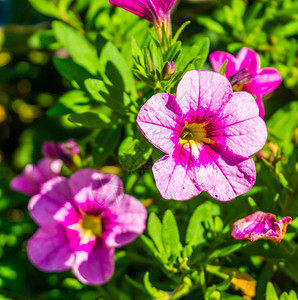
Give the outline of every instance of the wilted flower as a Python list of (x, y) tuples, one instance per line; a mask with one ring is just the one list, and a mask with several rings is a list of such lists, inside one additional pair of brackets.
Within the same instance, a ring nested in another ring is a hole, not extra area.
[(259, 116), (259, 111), (254, 99), (251, 95), (245, 92), (233, 92), (230, 82), (222, 75), (209, 71), (188, 71), (180, 82), (177, 89), (177, 100), (173, 95), (166, 93), (153, 95), (140, 110), (137, 120), (140, 129), (150, 142), (164, 152), (168, 154), (154, 164), (153, 172), (157, 186), (162, 196), (167, 199), (185, 200), (197, 195), (202, 191), (206, 191), (213, 197), (222, 201), (228, 201), (249, 190), (254, 183), (256, 175), (254, 160), (248, 157), (255, 153), (263, 147), (267, 137), (266, 123)]
[(113, 5), (118, 6), (151, 22), (154, 26), (160, 39), (161, 39), (162, 35), (162, 24), (164, 23), (166, 32), (168, 36), (170, 35), (171, 15), (170, 16), (171, 9), (176, 0), (108, 0)]
[(235, 90), (242, 91), (246, 91), (256, 96), (256, 101), (259, 107), (260, 116), (264, 118), (264, 108), (262, 100), (262, 96), (272, 93), (280, 84), (282, 80), (278, 71), (273, 68), (261, 68), (260, 58), (256, 52), (245, 47), (240, 50), (240, 51), (236, 57), (228, 53), (219, 51), (211, 53), (209, 57), (212, 66), (215, 71), (218, 72), (225, 61), (227, 60), (228, 62), (225, 69), (225, 75), (230, 81)]
[(60, 174), (62, 165), (62, 161), (58, 159), (43, 158), (39, 161), (37, 166), (31, 165), (33, 164), (28, 164), (25, 168), (22, 174), (15, 177), (10, 183), (10, 187), (15, 190), (29, 195), (34, 195), (40, 192), (42, 185), (47, 181)]
[(95, 170), (87, 169), (82, 169), (67, 179), (63, 177), (57, 177), (44, 184), (41, 193), (31, 198), (29, 205), (30, 214), (41, 228), (36, 233), (28, 242), (28, 254), (31, 261), (40, 269), (46, 271), (62, 271), (72, 268), (74, 273), (81, 282), (89, 284), (102, 284), (106, 282), (112, 277), (114, 270), (114, 257), (115, 247), (120, 247), (132, 241), (144, 231), (147, 213), (143, 204), (135, 198), (129, 195), (123, 194), (123, 188), (121, 180), (115, 175), (101, 173)]
[(231, 235), (236, 239), (248, 239), (253, 242), (260, 239), (271, 239), (276, 243), (281, 241), (286, 231), (287, 225), (292, 222), (292, 217), (284, 217), (278, 222), (274, 214), (267, 213), (259, 211), (235, 222), (232, 227), (231, 231)]

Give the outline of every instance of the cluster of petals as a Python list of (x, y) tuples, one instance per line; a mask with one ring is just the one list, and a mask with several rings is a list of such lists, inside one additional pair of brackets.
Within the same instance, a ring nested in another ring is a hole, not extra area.
[(83, 283), (92, 284), (102, 284), (106, 282), (112, 277), (114, 270), (114, 255), (116, 247), (120, 247), (132, 241), (144, 231), (147, 214), (144, 205), (137, 199), (129, 195), (123, 194), (123, 186), (121, 181), (116, 175), (106, 174), (90, 169), (83, 169), (73, 174), (69, 179), (62, 177), (56, 177), (44, 184), (40, 193), (32, 197), (29, 204), (29, 210), (32, 217), (40, 227), (33, 237), (28, 242), (28, 255), (31, 261), (40, 269), (44, 271), (61, 271), (72, 269), (77, 278)]
[(210, 62), (214, 70), (218, 72), (227, 59), (227, 64), (225, 70), (225, 76), (230, 79), (235, 89), (239, 90), (246, 91), (256, 96), (256, 101), (260, 112), (260, 116), (264, 118), (264, 107), (262, 99), (263, 96), (272, 93), (280, 84), (282, 80), (278, 71), (273, 68), (261, 68), (260, 58), (256, 52), (245, 47), (239, 51), (236, 57), (228, 53), (219, 51), (213, 52), (209, 57)]
[(265, 143), (267, 136), (267, 131), (265, 123), (259, 115), (259, 110), (252, 95), (245, 92), (234, 92), (228, 79), (219, 73), (208, 71), (188, 71), (178, 85), (176, 99), (172, 94), (164, 93), (153, 95), (142, 107), (137, 118), (137, 122), (142, 132), (151, 143), (167, 154), (153, 165), (153, 172), (157, 187), (164, 199), (187, 200), (197, 195), (202, 191), (207, 191), (213, 198), (223, 201), (228, 201), (248, 191), (255, 182), (256, 173), (254, 161), (249, 156), (260, 150)]
[(231, 231), (231, 235), (236, 239), (248, 239), (253, 242), (260, 239), (270, 239), (276, 243), (281, 241), (283, 237), (286, 232), (287, 225), (291, 223), (292, 219), (291, 217), (284, 217), (278, 222), (275, 215), (266, 212), (258, 211), (246, 217), (235, 222), (232, 227)]

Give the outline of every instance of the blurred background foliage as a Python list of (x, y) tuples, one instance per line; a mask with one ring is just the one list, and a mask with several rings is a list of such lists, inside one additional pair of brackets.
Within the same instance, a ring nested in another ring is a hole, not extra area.
[[(140, 105), (153, 94), (153, 90), (134, 78), (130, 70), (135, 64), (132, 37), (140, 48), (147, 46), (150, 35), (146, 21), (115, 7), (103, 0), (0, 0), (0, 299), (141, 299), (195, 299), (254, 299), (264, 299), (267, 282), (272, 281), (278, 293), (296, 288), (298, 283), (298, 242), (297, 153), (297, 111), (298, 61), (297, 57), (298, 43), (298, 2), (294, 0), (268, 0), (180, 1), (179, 6), (173, 13), (174, 32), (187, 20), (192, 20), (181, 36), (183, 51), (187, 52), (197, 40), (207, 36), (210, 40), (210, 51), (221, 50), (236, 54), (244, 45), (260, 53), (263, 68), (268, 66), (277, 68), (283, 77), (283, 84), (270, 98), (265, 100), (266, 118), (269, 134), (268, 143), (256, 157), (258, 174), (256, 184), (249, 193), (227, 203), (219, 203), (204, 193), (190, 201), (180, 202), (162, 200), (155, 186), (151, 170), (152, 163), (162, 155), (158, 150), (152, 148), (143, 137), (138, 135), (133, 121)], [(28, 197), (9, 190), (9, 181), (30, 162), (36, 163), (41, 156), (41, 145), (46, 140), (62, 141), (74, 137), (80, 142), (83, 165), (112, 171), (121, 175), (126, 191), (142, 200), (150, 213), (148, 232), (134, 243), (118, 250), (116, 258), (116, 271), (112, 281), (102, 287), (84, 286), (69, 272), (47, 274), (39, 271), (27, 260), (26, 242), (37, 228), (27, 212)], [(294, 218), (282, 243), (275, 245), (269, 240), (255, 243), (237, 242), (227, 239), (231, 223), (257, 210), (272, 212), (279, 217), (288, 215)], [(161, 250), (167, 241), (165, 236), (151, 228), (169, 228), (174, 228), (171, 238), (177, 241), (177, 249), (164, 258)], [(279, 299), (270, 283), (267, 287), (267, 299)], [(97, 91), (104, 88), (115, 97), (107, 99)], [(199, 44), (200, 53), (208, 53), (208, 46)], [(99, 70), (92, 59), (100, 55)], [(124, 90), (114, 89), (107, 82), (116, 85)], [(207, 61), (202, 69), (212, 69)], [(142, 156), (135, 157), (132, 150), (140, 152)], [(281, 299), (297, 299), (284, 294)], [(196, 290), (196, 286), (204, 286), (204, 290)]]

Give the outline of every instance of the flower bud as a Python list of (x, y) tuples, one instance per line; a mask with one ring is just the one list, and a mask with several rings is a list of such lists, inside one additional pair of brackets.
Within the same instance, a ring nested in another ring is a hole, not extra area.
[(163, 80), (169, 80), (175, 72), (176, 70), (176, 66), (175, 62), (167, 62), (164, 67), (162, 71), (163, 76)]

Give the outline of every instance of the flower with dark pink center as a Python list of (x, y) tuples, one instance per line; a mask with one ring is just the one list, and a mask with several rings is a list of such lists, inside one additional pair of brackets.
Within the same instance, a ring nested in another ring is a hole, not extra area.
[(281, 242), (283, 237), (286, 232), (287, 225), (292, 222), (292, 217), (284, 217), (278, 222), (274, 214), (267, 213), (259, 211), (237, 221), (232, 225), (231, 234), (235, 239), (248, 239), (253, 242), (260, 239), (271, 239), (274, 243)]
[(176, 99), (173, 95), (166, 93), (154, 94), (144, 105), (138, 114), (137, 122), (142, 132), (151, 143), (167, 154), (153, 165), (153, 173), (157, 187), (164, 199), (187, 200), (197, 195), (202, 191), (206, 191), (214, 198), (223, 201), (234, 199), (238, 195), (247, 192), (255, 182), (256, 173), (254, 161), (249, 156), (260, 150), (265, 143), (267, 136), (266, 124), (259, 116), (259, 110), (253, 97), (245, 92), (233, 92), (232, 86), (225, 76), (209, 71), (188, 71), (178, 85)]
[(29, 205), (29, 210), (32, 217), (40, 227), (33, 237), (28, 242), (28, 254), (31, 261), (40, 269), (44, 271), (61, 271), (72, 269), (77, 278), (83, 283), (92, 284), (102, 284), (106, 282), (112, 277), (114, 270), (114, 255), (116, 247), (120, 247), (134, 240), (144, 231), (147, 214), (145, 207), (140, 201), (129, 195), (123, 194), (123, 186), (121, 180), (115, 175), (101, 173), (95, 170), (87, 169), (82, 169), (68, 179), (63, 177), (56, 177), (44, 184), (40, 193), (31, 198)]
[(209, 59), (214, 70), (218, 72), (227, 59), (227, 64), (225, 70), (225, 75), (230, 81), (234, 89), (238, 91), (246, 91), (256, 96), (256, 101), (260, 112), (260, 116), (264, 118), (264, 107), (262, 97), (273, 92), (280, 84), (282, 80), (278, 71), (273, 68), (261, 68), (261, 63), (258, 54), (254, 51), (245, 47), (240, 50), (240, 51), (236, 57), (226, 52), (217, 51), (210, 54)]

